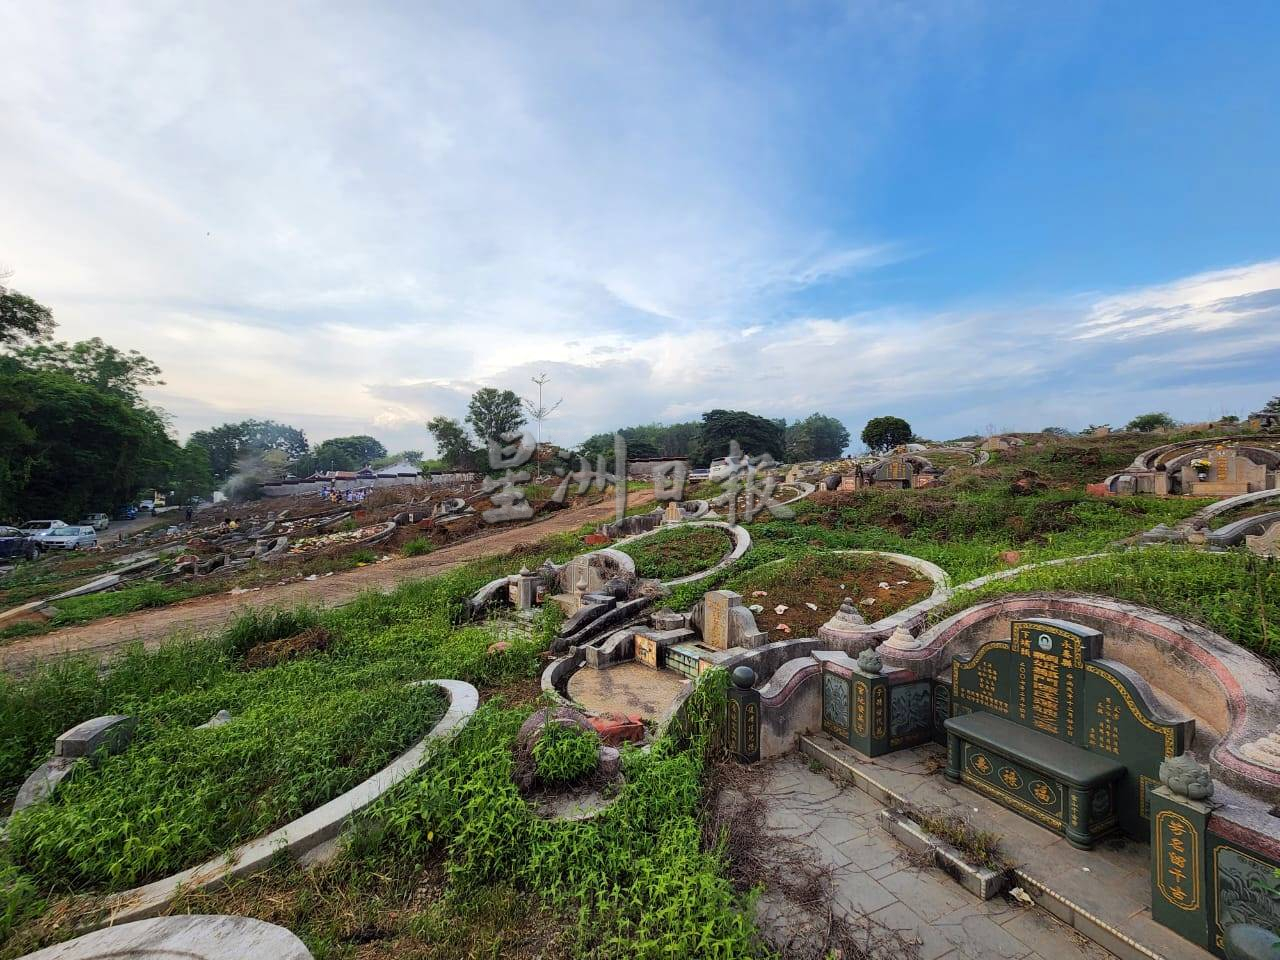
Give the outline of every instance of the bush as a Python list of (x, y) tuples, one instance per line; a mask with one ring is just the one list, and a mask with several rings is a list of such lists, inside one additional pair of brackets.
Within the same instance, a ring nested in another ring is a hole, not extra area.
[(572, 724), (553, 722), (545, 726), (535, 743), (533, 753), (538, 781), (547, 786), (571, 784), (584, 779), (597, 769), (600, 740), (597, 734)]
[(435, 545), (425, 537), (419, 536), (405, 543), (401, 549), (402, 556), (411, 557), (427, 555), (435, 549)]

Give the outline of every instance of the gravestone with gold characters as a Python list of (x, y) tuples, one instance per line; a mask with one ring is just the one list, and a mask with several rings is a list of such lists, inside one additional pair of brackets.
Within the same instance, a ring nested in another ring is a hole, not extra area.
[(952, 662), (951, 717), (986, 712), (1124, 766), (1124, 776), (1114, 785), (1113, 810), (1119, 827), (1132, 836), (1146, 838), (1149, 828), (1149, 790), (1159, 786), (1160, 761), (1180, 754), (1189, 746), (1194, 734), (1194, 720), (1162, 717), (1149, 687), (1139, 675), (1121, 664), (1102, 659), (1103, 634), (1080, 624), (1045, 618), (1029, 618), (1011, 623), (1010, 639), (987, 642), (968, 659), (957, 658)]

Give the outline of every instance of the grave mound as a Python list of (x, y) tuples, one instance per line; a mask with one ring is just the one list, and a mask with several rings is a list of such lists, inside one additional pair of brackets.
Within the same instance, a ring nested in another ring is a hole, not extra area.
[(678, 527), (656, 533), (632, 544), (623, 545), (617, 548), (633, 558), (637, 576), (667, 581), (676, 579), (705, 570), (716, 565), (733, 546), (733, 541), (723, 528), (708, 526)]
[[(849, 597), (867, 622), (879, 620), (930, 596), (935, 584), (910, 568), (881, 557), (835, 553), (813, 553), (761, 566), (731, 579), (729, 587), (743, 595), (745, 604), (763, 607), (757, 614), (757, 622), (772, 640), (816, 635), (819, 628), (836, 614), (844, 598)], [(781, 613), (775, 612), (780, 605), (787, 608)], [(784, 624), (790, 632), (778, 628)]]
[(326, 651), (330, 646), (334, 638), (328, 630), (321, 626), (314, 626), (291, 636), (261, 643), (249, 649), (243, 657), (243, 666), (248, 670), (257, 670), (272, 666), (294, 659)]

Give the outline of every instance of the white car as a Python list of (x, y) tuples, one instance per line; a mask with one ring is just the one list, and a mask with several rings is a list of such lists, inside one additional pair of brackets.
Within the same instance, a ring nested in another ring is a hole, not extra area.
[(51, 549), (59, 548), (71, 550), (89, 549), (97, 546), (98, 542), (97, 531), (91, 526), (70, 526), (64, 525), (59, 528), (55, 528), (40, 537), (41, 543)]
[(32, 537), (37, 537), (42, 538), (54, 531), (69, 526), (61, 520), (39, 520), (37, 521), (29, 521), (20, 528), (25, 535)]
[(110, 523), (110, 517), (105, 513), (90, 513), (81, 521), (80, 525), (87, 525), (91, 526), (97, 531), (101, 531), (107, 529)]

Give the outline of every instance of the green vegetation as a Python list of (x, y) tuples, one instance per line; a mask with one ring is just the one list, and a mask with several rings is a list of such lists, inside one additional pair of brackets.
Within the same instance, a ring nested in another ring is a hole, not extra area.
[(600, 740), (596, 732), (583, 729), (574, 724), (552, 722), (546, 725), (535, 743), (533, 753), (538, 781), (547, 786), (571, 784), (580, 781), (596, 770)]
[(883, 453), (911, 441), (913, 434), (910, 424), (902, 418), (894, 416), (881, 416), (869, 420), (861, 434), (861, 440), (872, 453)]
[(410, 540), (403, 545), (401, 549), (402, 555), (406, 557), (424, 556), (430, 553), (435, 549), (435, 545), (429, 540), (421, 535)]
[(977, 602), (1004, 594), (1048, 590), (1103, 595), (1133, 602), (1200, 623), (1240, 645), (1268, 657), (1280, 659), (1280, 564), (1240, 552), (1210, 553), (1174, 548), (1148, 548), (1090, 560), (1035, 569), (958, 594), (930, 617), (934, 623)]
[(637, 575), (646, 578), (654, 578), (665, 581), (678, 578), (708, 569), (720, 561), (733, 544), (722, 529), (714, 527), (677, 526), (667, 529), (663, 529), (634, 543), (619, 547), (635, 561)]

